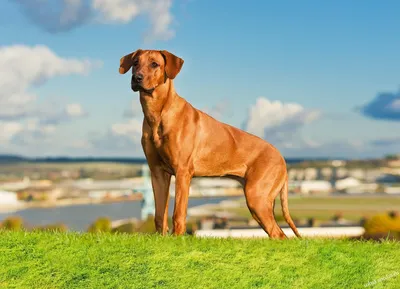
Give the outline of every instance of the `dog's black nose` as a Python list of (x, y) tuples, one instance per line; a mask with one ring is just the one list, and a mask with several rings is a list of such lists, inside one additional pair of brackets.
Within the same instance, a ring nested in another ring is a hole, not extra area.
[(135, 74), (134, 78), (137, 83), (139, 83), (143, 81), (143, 75), (141, 74)]

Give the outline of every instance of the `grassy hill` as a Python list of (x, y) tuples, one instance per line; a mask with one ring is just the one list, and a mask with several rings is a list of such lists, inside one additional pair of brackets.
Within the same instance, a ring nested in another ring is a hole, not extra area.
[[(400, 288), (400, 243), (386, 241), (381, 243), (338, 240), (300, 240), (274, 241), (265, 239), (251, 240), (217, 239), (200, 239), (192, 237), (163, 237), (152, 235), (128, 235), (51, 233), (0, 232), (0, 288), (184, 288), (339, 288)], [(367, 286), (368, 282), (375, 282), (375, 285)]]

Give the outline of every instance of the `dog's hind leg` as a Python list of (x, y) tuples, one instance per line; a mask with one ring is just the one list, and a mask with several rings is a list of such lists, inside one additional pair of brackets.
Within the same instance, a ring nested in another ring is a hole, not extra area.
[(259, 170), (256, 168), (248, 174), (244, 191), (245, 193), (247, 205), (251, 213), (254, 218), (269, 236), (271, 238), (285, 239), (286, 236), (275, 220), (274, 211), (274, 205), (275, 199), (281, 190), (283, 185), (282, 180), (282, 173), (274, 167), (270, 170), (264, 168)]

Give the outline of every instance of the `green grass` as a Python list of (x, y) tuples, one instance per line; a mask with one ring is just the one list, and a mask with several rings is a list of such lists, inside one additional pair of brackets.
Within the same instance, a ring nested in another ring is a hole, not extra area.
[[(0, 288), (166, 288), (230, 288), (364, 288), (368, 282), (378, 280), (376, 285), (369, 288), (400, 288), (400, 243), (386, 241), (381, 243), (339, 240), (308, 239), (298, 240), (274, 241), (265, 239), (251, 240), (217, 239), (200, 239), (192, 237), (164, 237), (152, 235), (115, 235), (103, 234), (95, 235), (87, 234), (0, 232)], [(387, 280), (379, 281), (380, 277)]]

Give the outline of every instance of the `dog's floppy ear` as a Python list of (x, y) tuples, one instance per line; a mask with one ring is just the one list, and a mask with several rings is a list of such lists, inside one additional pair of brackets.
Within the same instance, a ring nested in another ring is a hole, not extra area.
[(124, 56), (120, 59), (120, 63), (119, 72), (120, 74), (124, 74), (129, 71), (133, 64), (133, 59), (140, 51), (141, 53), (141, 49), (136, 50), (136, 51)]
[(173, 79), (176, 77), (176, 76), (180, 71), (183, 65), (184, 61), (184, 60), (165, 50), (160, 51), (160, 52), (163, 56), (165, 60), (165, 71), (168, 78)]

